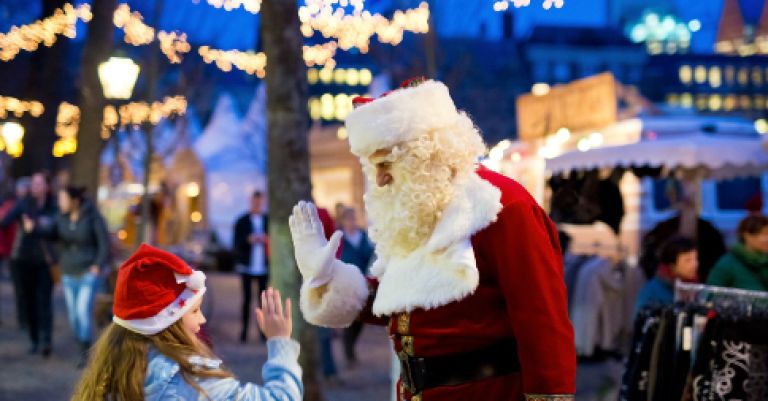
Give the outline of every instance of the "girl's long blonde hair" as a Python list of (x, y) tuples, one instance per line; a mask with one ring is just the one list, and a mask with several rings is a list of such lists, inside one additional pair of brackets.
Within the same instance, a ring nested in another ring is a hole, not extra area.
[(206, 394), (193, 378), (221, 378), (232, 377), (232, 373), (224, 369), (204, 369), (190, 363), (188, 357), (196, 355), (213, 358), (214, 354), (203, 342), (186, 334), (180, 320), (156, 335), (147, 336), (136, 333), (113, 323), (101, 335), (93, 348), (89, 362), (72, 396), (71, 401), (107, 400), (112, 401), (144, 401), (144, 383), (147, 371), (149, 347), (153, 346), (161, 353), (179, 364), (181, 374), (184, 380), (203, 394)]

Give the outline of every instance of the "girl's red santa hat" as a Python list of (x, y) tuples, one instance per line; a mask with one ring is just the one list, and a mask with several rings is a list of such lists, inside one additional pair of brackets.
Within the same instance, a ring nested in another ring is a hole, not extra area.
[(193, 307), (206, 291), (204, 272), (192, 270), (182, 259), (175, 255), (142, 243), (139, 248), (119, 269), (114, 295), (113, 316), (114, 323), (137, 333), (145, 335), (154, 335), (171, 326)]

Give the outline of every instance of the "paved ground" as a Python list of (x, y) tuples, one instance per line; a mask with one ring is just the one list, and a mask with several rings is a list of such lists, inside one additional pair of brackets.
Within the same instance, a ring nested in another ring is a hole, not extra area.
[[(61, 287), (55, 289), (54, 296), (55, 319), (53, 355), (47, 360), (38, 355), (26, 355), (28, 344), (26, 333), (16, 329), (12, 290), (6, 275), (0, 281), (0, 401), (50, 401), (67, 400), (80, 373), (75, 367), (77, 359), (77, 347), (68, 326)], [(266, 358), (266, 348), (258, 341), (252, 340), (248, 345), (241, 345), (238, 340), (240, 325), (239, 320), (240, 284), (237, 276), (225, 274), (209, 274), (210, 291), (205, 298), (213, 301), (213, 310), (209, 321), (216, 352), (241, 380), (261, 382), (260, 369)], [(360, 365), (352, 370), (346, 367), (341, 354), (341, 345), (339, 341), (334, 344), (337, 363), (344, 385), (324, 388), (326, 401), (387, 401), (390, 395), (389, 378), (390, 357), (388, 340), (382, 327), (366, 326), (358, 346)], [(577, 401), (612, 401), (616, 399), (615, 391), (623, 368), (621, 363), (579, 365)], [(251, 338), (256, 339), (255, 326), (251, 332)]]
[[(54, 325), (54, 353), (49, 359), (44, 359), (39, 355), (26, 355), (28, 344), (26, 333), (16, 329), (12, 290), (6, 275), (0, 282), (0, 365), (0, 401), (49, 401), (68, 400), (80, 372), (75, 367), (77, 356), (77, 347), (68, 326), (61, 288), (56, 289), (54, 295), (55, 320)], [(213, 312), (210, 320), (211, 332), (218, 354), (235, 374), (242, 380), (261, 382), (260, 370), (266, 356), (266, 348), (256, 340), (242, 346), (237, 340), (239, 333), (239, 282), (237, 276), (222, 274), (212, 274), (209, 283), (212, 287), (209, 297), (213, 298)], [(327, 400), (339, 401), (354, 400), (384, 401), (389, 399), (389, 344), (383, 328), (367, 326), (358, 345), (360, 364), (355, 370), (346, 368), (341, 355), (341, 343), (334, 344), (337, 362), (344, 385), (324, 389)], [(255, 328), (250, 337), (256, 339)]]

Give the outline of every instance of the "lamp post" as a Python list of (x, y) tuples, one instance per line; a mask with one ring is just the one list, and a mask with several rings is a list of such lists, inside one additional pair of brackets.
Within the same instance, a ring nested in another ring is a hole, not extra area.
[[(107, 61), (100, 64), (98, 68), (98, 74), (103, 90), (105, 98), (111, 101), (116, 102), (125, 101), (131, 98), (134, 87), (140, 72), (140, 67), (131, 58), (116, 56), (112, 56)], [(152, 154), (151, 141), (151, 135), (147, 134), (148, 142), (145, 167), (145, 173), (143, 179), (141, 221), (136, 238), (138, 243), (143, 242), (146, 229), (146, 223), (149, 217), (148, 199), (149, 199), (149, 163)], [(115, 153), (116, 163), (119, 156), (119, 141), (115, 133), (113, 140), (115, 144)], [(118, 122), (115, 126), (119, 126), (119, 115)]]

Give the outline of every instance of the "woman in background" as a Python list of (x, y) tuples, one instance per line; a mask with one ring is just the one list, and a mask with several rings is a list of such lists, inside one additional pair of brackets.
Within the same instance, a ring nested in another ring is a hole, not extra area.
[(83, 367), (87, 359), (87, 352), (91, 345), (93, 333), (93, 308), (95, 296), (101, 282), (102, 270), (107, 264), (109, 255), (110, 243), (104, 219), (94, 205), (85, 199), (85, 188), (69, 186), (60, 190), (58, 194), (59, 213), (56, 220), (53, 236), (58, 242), (60, 252), (59, 263), (62, 270), (62, 280), (69, 321), (81, 348), (81, 357), (77, 367)]

